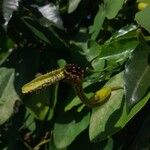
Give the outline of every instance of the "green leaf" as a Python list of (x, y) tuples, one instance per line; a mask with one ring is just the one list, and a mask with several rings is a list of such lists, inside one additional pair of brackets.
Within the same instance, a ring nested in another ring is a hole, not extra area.
[(145, 96), (149, 89), (150, 85), (150, 61), (149, 63), (150, 55), (150, 46), (147, 45), (145, 41), (140, 41), (140, 43), (134, 51), (131, 58), (128, 61), (125, 67), (125, 80), (126, 96), (127, 104), (129, 109), (132, 107)]
[(99, 10), (94, 19), (94, 23), (93, 24), (90, 28), (90, 33), (92, 34), (91, 38), (92, 40), (96, 40), (97, 36), (98, 38), (99, 33), (102, 28), (102, 26), (106, 16), (106, 13), (105, 9), (103, 5), (102, 4), (99, 8)]
[(36, 128), (36, 124), (35, 119), (33, 116), (34, 115), (31, 115), (29, 111), (26, 111), (25, 119), (25, 123), (24, 123), (27, 128), (31, 131), (33, 132)]
[(71, 13), (76, 10), (76, 9), (81, 1), (82, 0), (69, 0), (68, 13)]
[[(49, 40), (42, 31), (41, 29), (36, 28), (34, 25), (35, 23), (30, 18), (23, 18), (22, 20), (23, 20), (23, 22), (31, 29), (32, 32), (36, 35), (39, 39), (43, 40), (44, 42), (49, 43)], [(29, 22), (29, 21), (31, 21)], [(32, 22), (30, 23), (30, 22)], [(31, 24), (32, 23), (32, 24)]]
[(55, 31), (53, 27), (51, 26), (48, 27), (50, 28), (46, 28), (40, 25), (38, 21), (33, 19), (34, 18), (27, 17), (23, 17), (25, 18), (21, 18), (22, 20), (25, 24), (32, 32), (36, 37), (40, 39), (46, 43), (51, 45), (54, 49), (62, 50), (63, 49), (68, 50), (68, 44), (62, 39), (60, 37)]
[(106, 16), (108, 19), (112, 19), (113, 18), (117, 15), (119, 11), (122, 7), (124, 3), (124, 0), (106, 0), (104, 1), (105, 5), (106, 9), (105, 7), (106, 11)]
[(14, 85), (14, 81), (15, 73), (14, 69), (0, 68), (0, 124), (2, 124), (9, 119), (12, 114), (14, 110), (14, 105), (15, 101), (19, 99), (19, 98), (15, 90)]
[[(103, 140), (115, 133), (117, 132), (125, 126), (138, 112), (142, 109), (149, 99), (150, 97), (150, 92), (133, 107), (130, 111), (129, 113), (127, 110), (127, 105), (123, 98), (123, 90), (115, 90), (117, 91), (113, 91), (112, 95), (108, 101), (103, 105), (96, 108), (93, 108), (91, 117), (90, 124), (89, 132), (90, 140), (96, 142)], [(107, 86), (109, 86), (113, 87), (116, 85), (118, 85), (119, 86), (123, 84), (123, 74), (121, 73), (112, 78), (108, 81)]]
[[(136, 26), (127, 26), (129, 27), (125, 27), (116, 32), (111, 38), (102, 45), (97, 46), (97, 49), (96, 54), (98, 54), (98, 50), (99, 51), (99, 55), (96, 56), (101, 59), (107, 59), (107, 60), (111, 58), (115, 58), (116, 57), (117, 59), (121, 57), (125, 57), (130, 54), (137, 45), (138, 43), (136, 33)], [(92, 44), (90, 50), (92, 50), (94, 48)], [(87, 54), (89, 54), (88, 52)], [(91, 52), (92, 54), (92, 51)]]
[(42, 91), (40, 92), (42, 93), (33, 93), (35, 94), (28, 96), (30, 97), (25, 97), (24, 102), (27, 108), (31, 114), (35, 117), (40, 120), (51, 120), (53, 116), (54, 110), (57, 100), (57, 95), (58, 85), (52, 85), (52, 86)]
[(99, 10), (96, 15), (94, 19), (94, 22), (90, 29), (90, 33), (92, 33), (91, 39), (94, 40), (98, 37), (99, 33), (102, 28), (104, 21), (106, 17), (109, 19), (111, 19), (115, 17), (118, 13), (120, 9), (121, 9), (124, 2), (124, 0), (105, 0), (103, 5), (102, 3), (101, 6), (100, 5)]
[(83, 117), (80, 121), (73, 120), (67, 123), (55, 123), (54, 130), (54, 142), (56, 146), (58, 149), (62, 149), (66, 147), (71, 144), (78, 135), (84, 130), (88, 127), (90, 117), (90, 113), (89, 113)]
[(86, 57), (88, 61), (91, 61), (92, 60), (99, 55), (101, 51), (101, 47), (96, 41), (90, 40), (87, 42), (87, 44)]
[(150, 21), (149, 17), (150, 11), (150, 7), (148, 7), (143, 10), (137, 13), (136, 14), (135, 19), (139, 25), (140, 25), (148, 31), (150, 32)]
[(108, 138), (107, 144), (104, 149), (105, 150), (112, 150), (114, 145), (114, 142), (112, 138)]
[[(136, 34), (136, 26), (126, 26), (118, 31), (107, 41), (102, 45), (96, 46), (95, 44), (91, 44), (88, 50), (85, 47), (85, 55), (87, 55), (87, 58), (90, 58), (90, 56), (96, 56), (95, 54), (99, 54), (97, 56), (91, 63), (93, 70), (94, 73), (89, 77), (88, 78), (93, 80), (93, 82), (96, 82), (92, 79), (96, 79), (100, 78), (101, 74), (104, 70), (109, 72), (106, 74), (110, 74), (110, 75), (125, 62), (132, 52), (136, 47), (138, 44), (138, 42)], [(93, 50), (95, 48), (94, 52), (96, 53), (92, 55), (93, 54), (91, 54)], [(90, 53), (91, 55), (89, 56)]]
[[(119, 128), (113, 128), (114, 125), (120, 114), (119, 112), (119, 108), (121, 107), (123, 96), (123, 89), (119, 89), (121, 90), (112, 91), (111, 97), (110, 98), (107, 102), (100, 106), (92, 109), (92, 113), (90, 121), (89, 134), (90, 140), (93, 141), (98, 141), (104, 139), (109, 135), (113, 134)], [(121, 73), (111, 78), (105, 86), (108, 87), (123, 87), (123, 73)]]
[[(65, 106), (65, 111), (69, 111), (70, 110), (76, 106), (80, 105), (82, 102), (79, 97), (76, 96), (76, 97), (72, 99), (70, 103)], [(92, 92), (87, 94), (85, 92), (85, 95), (89, 98), (94, 95), (93, 94)]]
[(124, 55), (128, 55), (130, 53), (134, 50), (138, 43), (136, 33), (136, 27), (134, 26), (128, 26), (130, 27), (125, 27), (121, 29), (116, 33), (107, 41), (102, 45), (102, 49), (100, 55), (98, 56), (102, 58), (100, 59), (103, 59), (115, 57), (117, 56), (119, 59), (119, 57), (123, 57)]
[[(53, 140), (50, 140), (49, 145), (49, 149), (52, 150), (60, 150), (60, 149), (57, 149), (55, 145)], [(68, 149), (64, 148), (62, 149), (61, 150), (66, 150)]]
[(150, 91), (146, 96), (137, 103), (130, 111), (131, 112), (128, 112), (127, 107), (127, 105), (125, 101), (122, 109), (122, 113), (120, 117), (116, 123), (115, 126), (116, 128), (120, 128), (120, 127), (122, 128), (136, 115), (144, 106), (150, 98)]

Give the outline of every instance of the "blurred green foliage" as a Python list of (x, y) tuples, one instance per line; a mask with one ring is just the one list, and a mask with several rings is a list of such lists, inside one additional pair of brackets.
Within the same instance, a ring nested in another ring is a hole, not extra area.
[[(150, 149), (149, 125), (149, 121), (150, 77), (150, 18), (149, 20), (150, 9), (149, 5), (141, 11), (137, 7), (140, 2), (148, 3), (147, 1), (125, 0), (93, 0), (58, 0), (46, 1), (36, 0), (32, 1), (20, 0), (2, 0), (0, 4), (0, 85), (0, 150), (14, 150), (18, 149), (22, 150), (26, 149), (31, 150), (75, 150), (79, 149), (96, 150), (100, 149), (104, 150), (137, 149)], [(63, 67), (65, 63), (73, 63), (78, 65), (85, 69), (86, 73), (83, 82), (83, 88), (86, 96), (90, 98), (94, 93), (103, 87), (122, 87), (122, 89), (112, 91), (111, 95), (108, 101), (102, 105), (95, 108), (90, 109), (84, 106), (74, 91), (70, 84), (62, 81), (38, 92), (25, 95), (21, 94), (21, 86), (35, 78), (38, 73), (43, 74), (48, 72), (57, 68)]]

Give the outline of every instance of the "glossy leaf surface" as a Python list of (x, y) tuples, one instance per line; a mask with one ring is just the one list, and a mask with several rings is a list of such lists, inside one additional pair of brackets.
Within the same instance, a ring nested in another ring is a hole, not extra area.
[(149, 89), (150, 85), (150, 46), (148, 46), (144, 40), (142, 41), (140, 41), (140, 43), (134, 51), (131, 57), (128, 61), (125, 68), (125, 80), (126, 94), (126, 98), (129, 109), (130, 108), (132, 107), (145, 96)]

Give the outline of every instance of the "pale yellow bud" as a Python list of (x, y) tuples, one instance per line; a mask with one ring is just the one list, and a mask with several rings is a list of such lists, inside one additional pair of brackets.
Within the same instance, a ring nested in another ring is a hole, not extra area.
[(138, 5), (138, 10), (142, 10), (149, 6), (149, 4), (148, 3), (140, 2)]

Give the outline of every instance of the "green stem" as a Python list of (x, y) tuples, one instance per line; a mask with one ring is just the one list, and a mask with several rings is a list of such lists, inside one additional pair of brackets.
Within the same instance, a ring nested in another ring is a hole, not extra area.
[(111, 91), (119, 90), (120, 89), (124, 89), (124, 88), (120, 86), (115, 86), (117, 87), (111, 87)]

